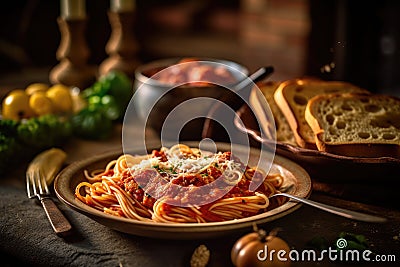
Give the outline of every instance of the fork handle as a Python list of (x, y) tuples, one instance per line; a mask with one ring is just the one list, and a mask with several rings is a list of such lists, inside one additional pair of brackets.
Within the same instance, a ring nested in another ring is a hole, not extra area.
[(55, 204), (51, 198), (41, 198), (41, 203), (52, 226), (54, 231), (58, 234), (62, 234), (68, 232), (72, 227), (68, 220), (66, 218), (58, 208)]
[(345, 209), (325, 204), (299, 197), (294, 196), (290, 194), (284, 193), (276, 193), (278, 194), (274, 194), (274, 196), (284, 196), (314, 207), (337, 215), (352, 219), (366, 222), (377, 223), (382, 223), (387, 221), (387, 219), (382, 217), (377, 216), (363, 213)]

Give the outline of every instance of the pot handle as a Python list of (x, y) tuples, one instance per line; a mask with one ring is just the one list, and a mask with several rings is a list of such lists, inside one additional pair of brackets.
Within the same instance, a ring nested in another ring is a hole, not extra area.
[[(274, 69), (272, 66), (268, 66), (260, 68), (249, 76), (249, 77), (242, 81), (237, 84), (234, 89), (235, 93), (234, 97), (230, 94), (226, 94), (222, 96), (219, 100), (227, 105), (236, 111), (245, 103), (244, 99), (248, 100), (253, 84), (265, 79), (273, 73)], [(209, 138), (218, 139), (215, 141), (229, 141), (221, 134), (215, 134), (218, 133), (225, 133), (224, 129), (221, 129), (220, 125), (216, 124), (214, 120), (209, 119), (215, 117), (212, 115), (216, 114), (221, 107), (221, 103), (216, 103), (218, 104), (213, 105), (208, 113), (203, 125), (202, 138)]]

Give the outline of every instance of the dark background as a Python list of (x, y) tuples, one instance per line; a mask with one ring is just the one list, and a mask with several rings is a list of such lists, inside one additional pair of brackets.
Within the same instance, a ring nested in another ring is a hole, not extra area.
[[(400, 55), (400, 2), (391, 0), (375, 1), (360, 1), (330, 0), (326, 1), (310, 0), (310, 16), (313, 27), (310, 36), (307, 72), (312, 75), (321, 75), (318, 71), (318, 67), (324, 62), (334, 61), (336, 65), (335, 71), (326, 75), (329, 79), (336, 79), (349, 81), (373, 91), (388, 92), (399, 95), (400, 73), (399, 65)], [(330, 53), (326, 53), (326, 48), (330, 48)]]
[[(155, 59), (179, 56), (200, 56), (224, 58), (240, 62), (253, 70), (264, 65), (274, 65), (276, 72), (271, 79), (280, 80), (303, 76), (316, 76), (324, 79), (349, 81), (372, 91), (400, 95), (400, 69), (398, 65), (400, 58), (399, 44), (400, 40), (400, 1), (388, 0), (362, 1), (358, 0), (249, 0), (185, 1), (137, 0), (135, 28), (135, 36), (140, 48), (137, 55), (142, 63)], [(43, 0), (18, 0), (7, 2), (0, 10), (0, 82), (10, 75), (32, 68), (50, 68), (58, 63), (55, 55), (60, 39), (60, 34), (56, 20), (60, 12), (59, 1)], [(91, 52), (89, 62), (98, 66), (107, 56), (104, 48), (111, 32), (107, 14), (110, 1), (100, 0), (86, 0), (87, 22), (86, 39)], [(330, 72), (322, 68), (331, 65)]]

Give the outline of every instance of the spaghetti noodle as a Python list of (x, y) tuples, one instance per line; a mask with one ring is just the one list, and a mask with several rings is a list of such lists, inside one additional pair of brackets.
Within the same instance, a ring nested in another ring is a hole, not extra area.
[[(86, 204), (106, 213), (141, 221), (169, 222), (182, 223), (199, 223), (225, 221), (247, 217), (261, 213), (283, 204), (286, 199), (279, 197), (269, 199), (270, 196), (276, 193), (283, 182), (283, 177), (279, 174), (267, 175), (261, 170), (246, 166), (229, 152), (208, 153), (180, 144), (167, 149), (163, 147), (159, 150), (154, 150), (150, 156), (136, 157), (128, 154), (122, 155), (108, 163), (103, 170), (97, 170), (91, 173), (84, 171), (87, 180), (78, 184), (75, 191), (76, 198)], [(252, 180), (260, 181), (260, 185), (256, 191), (249, 191), (249, 185)], [(192, 203), (201, 203), (202, 201), (208, 204), (197, 205)], [(215, 184), (218, 186), (210, 188), (206, 186)], [(187, 190), (176, 190), (177, 186)], [(215, 198), (218, 194), (222, 197)]]

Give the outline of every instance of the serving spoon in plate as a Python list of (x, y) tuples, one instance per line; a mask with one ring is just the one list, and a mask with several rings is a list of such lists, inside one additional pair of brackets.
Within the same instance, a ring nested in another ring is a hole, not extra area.
[(387, 219), (382, 217), (354, 211), (333, 206), (325, 204), (304, 198), (281, 192), (282, 193), (277, 193), (269, 197), (270, 198), (274, 197), (279, 196), (287, 197), (294, 200), (311, 206), (331, 213), (344, 217), (355, 220), (373, 223), (383, 223), (387, 221)]

